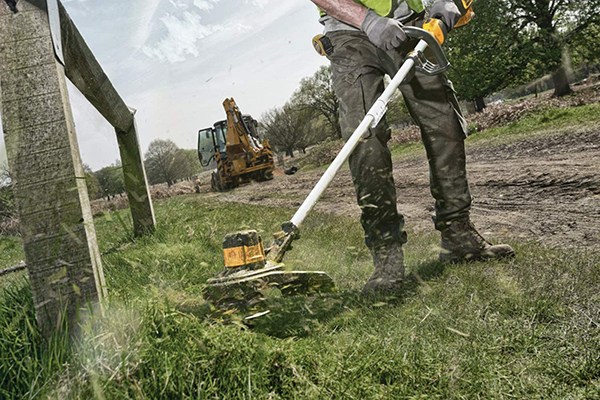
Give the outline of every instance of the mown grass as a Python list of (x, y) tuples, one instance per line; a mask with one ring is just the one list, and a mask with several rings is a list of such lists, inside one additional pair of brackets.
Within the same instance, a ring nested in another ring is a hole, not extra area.
[(598, 327), (600, 316), (600, 255), (582, 252), (549, 250), (538, 245), (513, 243), (519, 255), (512, 261), (443, 266), (436, 262), (437, 235), (411, 235), (407, 247), (407, 265), (410, 275), (400, 298), (364, 299), (358, 291), (370, 273), (370, 258), (363, 246), (361, 228), (356, 220), (325, 215), (311, 215), (304, 226), (303, 236), (285, 262), (294, 268), (327, 270), (339, 286), (336, 293), (320, 297), (273, 298), (265, 304), (272, 312), (248, 326), (235, 316), (216, 316), (200, 297), (205, 280), (222, 269), (221, 240), (226, 232), (250, 227), (258, 229), (265, 238), (291, 216), (293, 210), (208, 202), (201, 196), (184, 196), (156, 203), (159, 228), (153, 236), (130, 242), (126, 212), (111, 213), (96, 222), (110, 295), (104, 316), (87, 322), (77, 343), (69, 348), (60, 336), (46, 344), (37, 334), (30, 292), (24, 277), (0, 292), (0, 398), (26, 398), (31, 397), (117, 399), (142, 398), (300, 399), (528, 398), (595, 399), (600, 389), (600, 337)]
[(546, 133), (549, 131), (559, 131), (567, 127), (574, 129), (581, 127), (586, 127), (595, 125), (600, 122), (600, 103), (591, 104), (575, 107), (550, 107), (536, 111), (530, 115), (519, 120), (500, 127), (491, 128), (479, 133), (470, 136), (468, 140), (473, 143), (492, 138), (506, 140), (515, 140), (520, 136), (524, 136), (533, 133)]
[[(503, 126), (488, 129), (470, 135), (466, 141), (467, 146), (498, 144), (516, 140), (536, 134), (546, 134), (558, 132), (569, 134), (563, 131), (567, 128), (573, 130), (600, 125), (600, 103), (586, 105), (575, 107), (550, 107), (535, 111), (530, 115)], [(413, 142), (400, 144), (393, 147), (392, 152), (394, 157), (412, 156), (416, 153), (425, 152), (421, 142)]]

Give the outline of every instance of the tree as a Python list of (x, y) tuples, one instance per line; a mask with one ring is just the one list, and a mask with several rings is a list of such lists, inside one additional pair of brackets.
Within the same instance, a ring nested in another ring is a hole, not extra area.
[(84, 163), (83, 167), (85, 175), (86, 184), (88, 192), (89, 199), (96, 199), (102, 196), (102, 192), (100, 184), (96, 176), (89, 165), (85, 164)]
[(174, 162), (174, 174), (177, 179), (185, 179), (190, 178), (198, 173), (203, 169), (199, 161), (198, 156), (197, 150), (193, 149), (178, 149), (175, 155)]
[(324, 126), (329, 125), (321, 114), (316, 116), (314, 112), (308, 109), (295, 107), (297, 108), (292, 108), (292, 118), (293, 122), (297, 128), (296, 128), (301, 134), (296, 144), (295, 148), (299, 150), (303, 153), (306, 153), (306, 148), (325, 139), (331, 135), (324, 134)]
[(151, 184), (166, 183), (169, 187), (179, 180), (189, 178), (198, 173), (201, 169), (196, 150), (179, 149), (173, 141), (158, 139), (151, 142), (146, 154), (145, 163), (148, 179)]
[(12, 174), (8, 166), (7, 162), (3, 162), (5, 163), (0, 164), (0, 187), (13, 185), (12, 184)]
[(264, 113), (261, 118), (261, 126), (270, 142), (277, 150), (283, 151), (289, 156), (294, 157), (294, 149), (304, 149), (311, 144), (309, 139), (311, 123), (310, 113), (305, 109), (294, 106), (289, 102), (281, 108), (274, 108)]
[(148, 150), (145, 156), (145, 164), (149, 182), (152, 184), (162, 183), (166, 183), (169, 187), (174, 184), (177, 178), (176, 170), (176, 156), (179, 149), (173, 141), (169, 140), (156, 139), (150, 143)]
[(338, 138), (342, 137), (341, 129), (339, 121), (339, 103), (333, 89), (333, 85), (330, 67), (326, 66), (322, 66), (317, 70), (313, 76), (301, 80), (299, 89), (293, 94), (290, 103), (302, 108), (307, 108), (316, 114), (323, 116), (326, 120), (334, 137)]
[(460, 97), (475, 103), (475, 109), (480, 112), (485, 106), (484, 97), (507, 86), (519, 83), (529, 62), (530, 53), (526, 50), (531, 47), (530, 43), (515, 26), (508, 23), (506, 17), (509, 11), (505, 0), (480, 0), (475, 3), (476, 19), (467, 25), (452, 31), (445, 46), (448, 57), (453, 67), (448, 74), (455, 85)]
[(124, 192), (125, 191), (123, 174), (121, 166), (110, 165), (112, 166), (105, 167), (95, 172), (94, 174), (99, 184), (100, 188), (101, 196), (105, 197), (109, 199), (113, 196)]
[(590, 24), (577, 35), (575, 36), (570, 44), (570, 49), (574, 65), (585, 65), (587, 66), (600, 64), (600, 52), (597, 45), (600, 41), (600, 22), (595, 22)]
[(554, 96), (562, 96), (572, 92), (565, 67), (563, 62), (568, 55), (568, 45), (577, 39), (587, 27), (600, 22), (600, 0), (503, 0), (508, 12), (506, 16), (508, 22), (516, 24), (518, 29), (528, 35), (535, 46), (535, 53), (545, 72), (551, 72), (554, 85)]

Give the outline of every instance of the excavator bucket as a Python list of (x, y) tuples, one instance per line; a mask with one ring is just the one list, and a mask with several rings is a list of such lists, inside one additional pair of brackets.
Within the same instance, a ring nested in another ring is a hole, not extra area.
[(334, 282), (325, 272), (317, 271), (300, 271), (288, 270), (282, 263), (267, 259), (261, 239), (256, 230), (246, 230), (227, 235), (223, 242), (225, 269), (219, 276), (208, 280), (203, 293), (204, 298), (218, 309), (242, 309), (251, 307), (265, 299), (269, 292), (277, 290), (284, 296), (299, 294), (310, 294), (326, 292), (331, 292), (334, 288)]

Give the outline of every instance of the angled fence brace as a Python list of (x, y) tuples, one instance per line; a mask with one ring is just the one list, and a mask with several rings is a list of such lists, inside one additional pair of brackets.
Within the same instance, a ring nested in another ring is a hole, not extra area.
[(154, 212), (139, 144), (134, 114), (127, 106), (113, 86), (62, 5), (58, 2), (60, 19), (62, 47), (64, 55), (66, 75), (79, 90), (116, 130), (123, 170), (125, 186), (130, 206), (136, 237), (153, 231), (156, 223)]

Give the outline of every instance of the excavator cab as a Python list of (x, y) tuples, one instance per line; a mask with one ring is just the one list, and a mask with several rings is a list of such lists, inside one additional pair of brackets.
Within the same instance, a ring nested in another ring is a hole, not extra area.
[(199, 131), (198, 134), (198, 155), (200, 162), (203, 167), (209, 166), (215, 157), (215, 145), (214, 128), (207, 128)]
[(213, 127), (203, 129), (198, 132), (198, 154), (202, 167), (208, 167), (215, 158), (216, 153), (219, 152), (221, 158), (227, 158), (226, 143), (227, 121), (220, 121), (215, 123)]

